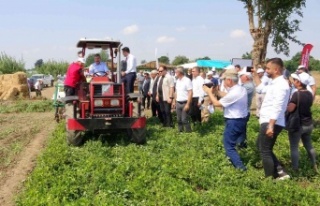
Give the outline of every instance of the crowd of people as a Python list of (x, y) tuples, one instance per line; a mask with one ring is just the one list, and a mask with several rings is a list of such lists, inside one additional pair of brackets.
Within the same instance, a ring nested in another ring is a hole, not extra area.
[[(208, 121), (209, 114), (213, 112), (215, 107), (223, 107), (225, 126), (223, 137), (223, 143), (227, 157), (228, 157), (236, 169), (247, 170), (238, 153), (239, 149), (247, 148), (247, 126), (251, 113), (251, 105), (254, 95), (256, 100), (256, 109), (255, 116), (259, 122), (260, 128), (257, 140), (257, 147), (262, 160), (265, 176), (281, 179), (291, 178), (286, 172), (274, 153), (273, 148), (280, 133), (286, 126), (285, 113), (292, 113), (297, 109), (300, 117), (300, 127), (293, 131), (288, 131), (292, 167), (294, 171), (299, 171), (299, 143), (301, 139), (311, 161), (314, 171), (318, 172), (316, 161), (316, 153), (311, 142), (311, 135), (313, 128), (311, 108), (315, 95), (316, 85), (313, 77), (308, 73), (308, 69), (301, 65), (291, 76), (284, 67), (283, 62), (280, 58), (269, 59), (264, 69), (260, 66), (250, 72), (238, 65), (229, 65), (218, 75), (215, 68), (205, 74), (198, 66), (186, 71), (181, 67), (176, 68), (172, 75), (165, 66), (161, 66), (156, 70), (149, 72), (140, 71), (137, 81), (141, 84), (140, 90), (144, 97), (141, 105), (148, 110), (151, 102), (152, 116), (158, 117), (164, 127), (173, 127), (172, 116), (171, 112), (175, 110), (177, 117), (178, 132), (191, 132), (194, 125)], [(145, 102), (147, 99), (147, 107)]]
[[(122, 80), (125, 84), (127, 93), (134, 92), (134, 83), (138, 83), (138, 89), (142, 97), (142, 107), (146, 110), (151, 109), (152, 116), (158, 118), (163, 127), (174, 128), (174, 124), (171, 111), (176, 111), (178, 132), (191, 132), (196, 126), (208, 121), (210, 114), (214, 112), (216, 107), (222, 107), (225, 121), (225, 127), (223, 135), (223, 143), (226, 155), (230, 160), (234, 167), (243, 171), (247, 170), (237, 150), (247, 148), (247, 124), (251, 115), (251, 104), (255, 95), (256, 101), (256, 107), (255, 116), (260, 125), (259, 133), (257, 139), (257, 146), (263, 165), (265, 176), (282, 180), (290, 178), (272, 150), (279, 135), (286, 125), (285, 114), (297, 112), (299, 116), (299, 126), (293, 130), (288, 131), (292, 167), (294, 171), (299, 171), (299, 144), (300, 138), (311, 160), (314, 171), (318, 173), (316, 158), (316, 153), (312, 145), (311, 138), (313, 127), (311, 108), (315, 96), (316, 86), (314, 78), (308, 73), (308, 69), (302, 65), (298, 67), (296, 72), (290, 75), (284, 67), (283, 62), (280, 58), (269, 59), (264, 67), (259, 66), (250, 71), (237, 65), (228, 65), (219, 75), (214, 67), (206, 73), (197, 67), (186, 70), (182, 67), (178, 67), (172, 72), (165, 66), (159, 66), (158, 70), (136, 72), (136, 59), (130, 52), (129, 48), (121, 49), (126, 60), (121, 72)], [(66, 96), (74, 95), (77, 82), (85, 79), (82, 70), (85, 60), (80, 56), (77, 62), (71, 64), (68, 70), (65, 85)], [(105, 63), (101, 64), (99, 55), (95, 55), (95, 62), (89, 67), (89, 73), (93, 74), (101, 72), (107, 73), (108, 69)]]

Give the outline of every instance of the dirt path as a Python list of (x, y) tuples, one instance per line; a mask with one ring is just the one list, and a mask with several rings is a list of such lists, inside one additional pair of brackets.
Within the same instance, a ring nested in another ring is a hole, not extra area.
[[(0, 206), (9, 206), (14, 205), (14, 198), (21, 188), (23, 183), (33, 169), (36, 163), (36, 159), (45, 145), (48, 138), (52, 132), (56, 125), (53, 112), (48, 112), (44, 113), (28, 113), (6, 114), (0, 114), (0, 143), (1, 141), (0, 150)], [(52, 96), (53, 89), (49, 88), (44, 95), (48, 96)]]

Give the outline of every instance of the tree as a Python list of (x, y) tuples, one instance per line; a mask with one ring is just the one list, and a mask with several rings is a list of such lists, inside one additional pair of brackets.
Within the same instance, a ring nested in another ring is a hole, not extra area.
[(41, 67), (36, 67), (35, 69), (37, 73), (44, 74), (50, 74), (54, 76), (57, 76), (59, 74), (65, 74), (68, 68), (69, 63), (65, 61), (60, 61), (50, 60), (48, 61), (43, 63)]
[(211, 58), (207, 56), (200, 58), (196, 58), (195, 61), (200, 60), (211, 60)]
[(252, 59), (252, 57), (251, 53), (246, 52), (246, 53), (242, 55), (242, 59)]
[(288, 40), (300, 44), (302, 44), (294, 35), (296, 31), (300, 31), (299, 26), (300, 21), (292, 18), (292, 15), (296, 15), (303, 18), (302, 9), (305, 5), (306, 0), (238, 0), (244, 3), (247, 10), (249, 22), (249, 30), (252, 37), (254, 41), (253, 48), (251, 53), (254, 61), (254, 65), (263, 64), (265, 60), (267, 51), (267, 46), (270, 38), (272, 38), (272, 45), (277, 53), (283, 53), (288, 56), (289, 54), (289, 45)]
[(35, 62), (34, 66), (37, 67), (41, 67), (43, 64), (43, 59), (39, 59)]
[[(93, 62), (94, 64), (94, 55), (97, 53), (92, 53), (87, 56), (85, 66), (87, 67), (91, 65)], [(102, 63), (103, 62), (107, 62), (107, 61), (109, 58), (109, 56), (105, 50), (101, 50), (99, 54), (100, 54), (101, 58)]]
[(185, 56), (178, 55), (180, 56), (176, 56), (173, 61), (172, 63), (173, 65), (177, 65), (184, 64), (189, 62), (189, 59)]
[(158, 62), (161, 63), (165, 64), (169, 64), (170, 62), (169, 58), (166, 56), (162, 56), (158, 58)]

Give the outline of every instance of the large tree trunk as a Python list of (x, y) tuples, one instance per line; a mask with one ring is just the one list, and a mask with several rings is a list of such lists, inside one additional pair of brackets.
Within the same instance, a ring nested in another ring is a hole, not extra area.
[[(250, 1), (247, 2), (248, 15), (249, 21), (250, 33), (254, 41), (253, 46), (251, 53), (253, 61), (253, 66), (258, 67), (258, 65), (264, 66), (267, 50), (268, 40), (271, 32), (272, 22), (271, 20), (262, 20), (260, 9), (261, 5), (257, 2), (256, 1), (256, 5), (253, 5), (254, 2)], [(255, 25), (254, 17), (255, 15), (255, 6), (258, 10), (258, 12), (256, 16), (257, 17), (258, 25), (258, 29)], [(266, 7), (269, 7), (269, 2), (266, 2)]]
[(258, 65), (264, 66), (266, 57), (268, 41), (268, 36), (269, 38), (270, 33), (263, 31), (255, 29), (255, 31), (253, 31), (251, 30), (254, 42), (253, 44), (253, 48), (251, 52), (252, 57), (253, 61), (253, 66), (258, 67)]

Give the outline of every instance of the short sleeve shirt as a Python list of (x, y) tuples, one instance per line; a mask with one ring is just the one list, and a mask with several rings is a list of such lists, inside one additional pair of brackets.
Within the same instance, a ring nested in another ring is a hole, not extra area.
[(175, 89), (176, 87), (176, 92), (177, 96), (176, 101), (187, 101), (188, 99), (188, 91), (192, 90), (192, 84), (191, 80), (187, 77), (186, 78), (185, 76), (180, 79), (177, 79)]
[(248, 111), (247, 107), (248, 101), (247, 92), (245, 88), (239, 85), (234, 85), (223, 98), (222, 97), (219, 101), (224, 108), (224, 117), (226, 118), (235, 119), (244, 118), (248, 115)]
[[(312, 123), (312, 115), (311, 108), (313, 101), (313, 97), (312, 93), (307, 90), (302, 91), (297, 91), (293, 93), (290, 103), (292, 103), (298, 106), (298, 97), (299, 96), (299, 112), (300, 116), (301, 124), (305, 126), (310, 126)], [(298, 94), (298, 92), (299, 92), (299, 95)]]

